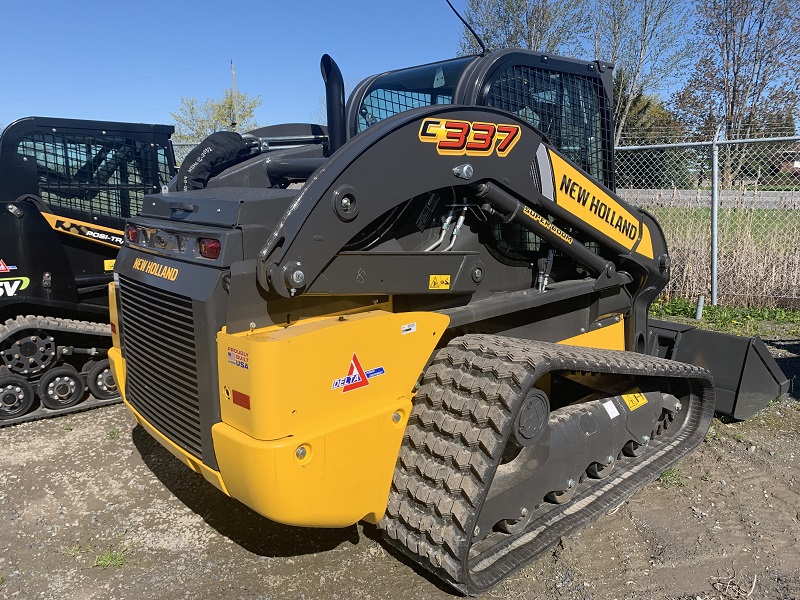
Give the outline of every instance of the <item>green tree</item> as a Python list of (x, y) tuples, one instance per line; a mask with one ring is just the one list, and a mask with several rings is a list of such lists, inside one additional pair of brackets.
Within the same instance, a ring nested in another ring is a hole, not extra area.
[[(200, 101), (194, 98), (182, 98), (180, 108), (175, 112), (170, 113), (175, 120), (175, 133), (172, 140), (179, 143), (187, 143), (198, 142), (213, 132), (225, 130), (249, 131), (258, 127), (254, 114), (256, 109), (261, 106), (263, 102), (261, 96), (250, 97), (244, 92), (237, 92), (236, 97), (237, 101), (235, 108), (233, 90), (227, 89), (221, 99), (210, 98)], [(238, 124), (234, 115), (238, 113)]]

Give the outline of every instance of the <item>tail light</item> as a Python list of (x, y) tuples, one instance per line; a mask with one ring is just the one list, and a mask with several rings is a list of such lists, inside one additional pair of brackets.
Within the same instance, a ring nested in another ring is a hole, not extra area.
[(199, 238), (199, 245), (200, 253), (204, 258), (213, 259), (218, 259), (221, 252), (221, 244), (220, 240), (211, 238)]
[(128, 240), (133, 243), (137, 243), (139, 238), (139, 232), (137, 227), (129, 224), (126, 231)]

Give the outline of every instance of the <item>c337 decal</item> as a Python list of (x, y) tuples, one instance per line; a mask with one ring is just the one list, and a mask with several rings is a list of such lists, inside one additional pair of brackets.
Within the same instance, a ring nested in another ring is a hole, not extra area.
[(481, 122), (471, 122), (459, 120), (432, 118), (423, 120), (419, 132), (419, 138), (422, 142), (435, 143), (437, 151), (440, 155), (449, 155), (488, 156), (495, 152), (501, 157), (506, 157), (521, 137), (521, 129), (519, 125)]
[(57, 231), (78, 237), (90, 239), (92, 241), (117, 248), (121, 246), (123, 241), (123, 232), (115, 229), (64, 218), (50, 213), (43, 213), (43, 215), (53, 229)]

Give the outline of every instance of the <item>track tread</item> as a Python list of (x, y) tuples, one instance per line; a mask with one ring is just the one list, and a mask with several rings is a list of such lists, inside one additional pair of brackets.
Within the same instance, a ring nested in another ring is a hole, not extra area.
[[(111, 325), (89, 321), (30, 315), (20, 315), (15, 318), (6, 320), (0, 327), (0, 343), (12, 336), (27, 329), (56, 331), (68, 333), (111, 338)], [(80, 412), (94, 408), (114, 404), (121, 402), (121, 397), (104, 400), (100, 400), (91, 396), (73, 407), (56, 410), (51, 410), (43, 406), (24, 415), (10, 419), (0, 421), (0, 428), (26, 422)]]
[[(380, 525), (389, 541), (463, 593), (475, 593), (493, 584), (476, 589), (468, 579), (467, 566), (469, 546), (477, 516), (510, 432), (515, 412), (527, 389), (544, 373), (551, 370), (582, 370), (590, 372), (638, 375), (706, 378), (706, 372), (699, 367), (632, 353), (581, 348), (489, 335), (468, 335), (456, 339), (437, 353), (422, 378), (405, 434), (390, 493), (386, 516)], [(511, 555), (517, 569), (531, 557), (520, 560)]]

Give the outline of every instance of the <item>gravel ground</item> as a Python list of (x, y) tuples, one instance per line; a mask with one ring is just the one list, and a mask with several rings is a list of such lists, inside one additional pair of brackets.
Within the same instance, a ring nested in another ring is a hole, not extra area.
[[(452, 593), (382, 544), (376, 527), (362, 524), (339, 530), (313, 530), (288, 527), (268, 521), (223, 494), (178, 462), (143, 431), (121, 405), (0, 430), (0, 598), (136, 599), (143, 598), (452, 598)], [(728, 423), (716, 420), (703, 445), (666, 476), (641, 491), (628, 502), (487, 593), (488, 598), (661, 599), (800, 598), (800, 475), (796, 458), (800, 448), (800, 402), (793, 398), (774, 403), (748, 422)], [(800, 341), (783, 338), (770, 344), (787, 375), (800, 375)]]

